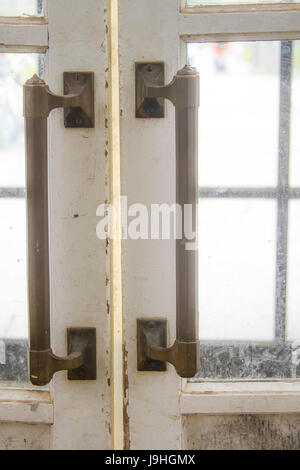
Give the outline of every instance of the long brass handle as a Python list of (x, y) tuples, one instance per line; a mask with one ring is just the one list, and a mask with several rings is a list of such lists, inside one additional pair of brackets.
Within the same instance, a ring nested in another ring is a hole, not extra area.
[[(77, 369), (86, 365), (86, 347), (90, 347), (91, 329), (88, 329), (88, 341), (77, 341), (78, 348), (66, 357), (58, 357), (52, 352), (50, 334), (50, 293), (49, 270), (49, 233), (48, 210), (48, 163), (47, 140), (47, 119), (52, 109), (59, 107), (78, 107), (89, 112), (91, 108), (89, 102), (89, 94), (86, 86), (78, 82), (77, 92), (63, 96), (56, 95), (51, 92), (45, 82), (35, 75), (24, 84), (24, 108), (26, 151), (26, 191), (27, 213), (27, 248), (28, 270), (28, 295), (30, 335), (29, 356), (30, 380), (35, 385), (42, 386), (49, 383), (54, 373), (61, 370), (68, 370)], [(86, 335), (81, 331), (81, 339)]]
[[(197, 269), (198, 258), (196, 245), (192, 249), (188, 249), (188, 245), (192, 241), (186, 236), (184, 224), (185, 217), (182, 217), (182, 238), (176, 239), (176, 340), (172, 347), (168, 348), (157, 345), (158, 341), (152, 331), (156, 321), (138, 320), (138, 368), (142, 371), (145, 364), (145, 356), (153, 360), (171, 362), (181, 377), (193, 377), (199, 370), (200, 360), (198, 332)], [(163, 86), (152, 86), (144, 75), (144, 85), (143, 90), (144, 98), (160, 98), (169, 99), (173, 104), (175, 108), (176, 136), (176, 203), (180, 205), (183, 215), (188, 204), (191, 209), (190, 216), (193, 222), (193, 231), (197, 232), (196, 221), (196, 212), (198, 193), (198, 173), (197, 164), (198, 142), (199, 73), (192, 67), (186, 66), (178, 71), (170, 84)], [(140, 360), (142, 353), (144, 360)]]

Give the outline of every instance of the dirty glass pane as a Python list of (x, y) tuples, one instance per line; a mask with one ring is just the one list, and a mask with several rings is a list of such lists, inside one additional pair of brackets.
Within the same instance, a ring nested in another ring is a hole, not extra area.
[(205, 6), (212, 5), (232, 5), (253, 4), (262, 4), (283, 3), (297, 3), (300, 1), (298, 0), (245, 0), (187, 0), (187, 6), (197, 6), (201, 5)]
[(276, 243), (276, 201), (270, 200), (261, 201), (250, 199), (199, 199), (199, 300), (199, 323), (200, 339), (204, 340), (233, 341), (272, 341), (274, 337)]
[(290, 140), (290, 185), (300, 187), (300, 137), (299, 133), (300, 123), (300, 41), (293, 41), (292, 53), (291, 76), (291, 110), (290, 121), (291, 125)]
[(0, 0), (0, 16), (22, 16), (37, 15), (41, 15), (42, 13), (43, 0)]
[(280, 76), (280, 43), (276, 41), (270, 42), (252, 42), (189, 44), (189, 62), (198, 69), (200, 74), (200, 90), (201, 104), (199, 112), (199, 184), (204, 187), (219, 186), (253, 187), (275, 186), (277, 181), (278, 132)]
[(24, 126), (22, 105), (23, 101), (22, 87), (24, 82), (35, 73), (42, 75), (42, 57), (36, 54), (0, 54), (0, 201), (0, 286), (0, 384), (24, 385), (27, 381), (27, 346), (28, 332), (26, 272), (26, 241), (25, 178)]

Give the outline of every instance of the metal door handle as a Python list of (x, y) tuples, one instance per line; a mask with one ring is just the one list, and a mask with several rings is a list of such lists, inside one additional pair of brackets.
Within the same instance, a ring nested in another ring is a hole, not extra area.
[(50, 382), (54, 373), (63, 370), (75, 370), (69, 373), (69, 379), (91, 380), (96, 378), (95, 365), (95, 328), (68, 328), (68, 349), (69, 355), (65, 357), (59, 357), (54, 354), (51, 348), (50, 329), (50, 303), (49, 258), (48, 194), (47, 119), (51, 111), (55, 108), (61, 107), (68, 108), (65, 117), (65, 127), (94, 127), (94, 111), (93, 88), (94, 78), (93, 73), (65, 72), (64, 76), (65, 88), (69, 89), (70, 93), (63, 96), (56, 95), (51, 92), (45, 82), (35, 75), (24, 84), (24, 107), (26, 150), (26, 191), (27, 213), (27, 247), (28, 269), (28, 293), (30, 336), (29, 355), (30, 380), (34, 385), (43, 386)]
[[(138, 370), (165, 370), (166, 362), (173, 364), (179, 376), (188, 378), (192, 377), (199, 371), (200, 363), (198, 332), (197, 271), (197, 249), (187, 250), (185, 245), (191, 241), (187, 240), (182, 226), (182, 238), (176, 240), (176, 340), (172, 347), (166, 347), (166, 321), (153, 319), (139, 319), (137, 325), (137, 338)], [(136, 63), (137, 117), (147, 117), (147, 111), (155, 110), (157, 118), (162, 116), (157, 114), (159, 106), (149, 99), (158, 98), (169, 99), (175, 107), (176, 137), (176, 202), (183, 209), (186, 204), (191, 204), (193, 220), (196, 220), (196, 206), (198, 195), (197, 171), (199, 86), (199, 75), (195, 68), (187, 66), (177, 72), (170, 84), (161, 86), (153, 84), (159, 80), (158, 63), (146, 64)], [(143, 99), (146, 104), (143, 109)], [(139, 115), (141, 108), (143, 112)]]

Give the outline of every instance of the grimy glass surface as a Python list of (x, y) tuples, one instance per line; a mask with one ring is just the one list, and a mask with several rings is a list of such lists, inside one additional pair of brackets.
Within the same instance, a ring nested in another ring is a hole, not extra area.
[(200, 72), (199, 152), (199, 224), (199, 332), (201, 344), (201, 370), (196, 380), (294, 380), (300, 378), (300, 139), (299, 131), (300, 117), (300, 41), (282, 41), (192, 44), (188, 46), (189, 60)]
[(41, 75), (42, 63), (42, 57), (36, 54), (10, 54), (0, 54), (0, 203), (0, 286), (0, 384), (27, 385), (27, 351), (28, 327), (27, 304), (26, 259), (26, 221), (25, 198), (25, 162), (23, 104), (23, 83), (36, 72)]
[(287, 297), (287, 340), (300, 344), (300, 290), (299, 286), (300, 276), (300, 228), (300, 200), (291, 200), (289, 203), (289, 222), (288, 245), (288, 281), (287, 288), (288, 286)]
[(203, 5), (201, 6), (218, 5), (233, 5), (254, 4), (262, 4), (283, 3), (299, 3), (300, 0), (245, 0), (219, 0), (221, 1), (215, 0), (187, 0), (187, 6), (196, 6)]
[(300, 46), (293, 48), (292, 52), (291, 77), (292, 98), (291, 102), (290, 131), (290, 161), (289, 182), (291, 187), (300, 187), (300, 141), (299, 137), (300, 121)]
[(42, 8), (43, 0), (0, 0), (0, 16), (19, 16), (42, 15)]

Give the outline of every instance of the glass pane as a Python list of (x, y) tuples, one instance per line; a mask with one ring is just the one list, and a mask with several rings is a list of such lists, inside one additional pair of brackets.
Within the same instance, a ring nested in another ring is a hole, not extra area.
[(1, 313), (0, 320), (0, 336), (2, 339), (11, 338), (27, 338), (27, 305), (26, 282), (26, 219), (25, 200), (23, 199), (0, 199), (0, 225), (1, 243), (0, 248), (1, 254), (0, 275), (1, 283), (0, 306)]
[(21, 16), (38, 15), (42, 15), (42, 10), (43, 0), (1, 0), (0, 5), (0, 16)]
[(288, 248), (288, 261), (287, 306), (287, 340), (298, 342), (300, 347), (300, 291), (299, 287), (300, 283), (300, 200), (291, 200), (289, 204), (289, 225)]
[(300, 187), (300, 139), (299, 135), (300, 117), (300, 41), (292, 41), (292, 57), (291, 80), (291, 112), (290, 121), (291, 125), (290, 140), (290, 185)]
[(275, 41), (259, 42), (189, 44), (188, 49), (189, 62), (200, 71), (199, 146), (199, 185), (206, 187), (222, 187), (226, 186), (245, 187), (274, 187), (277, 183), (280, 71), (280, 42)]
[(300, 1), (298, 0), (246, 0), (187, 0), (187, 6), (206, 5), (204, 6), (211, 5), (231, 5), (252, 4), (261, 4), (282, 3), (297, 3)]
[(0, 382), (9, 385), (27, 385), (27, 346), (28, 334), (26, 264), (26, 232), (24, 191), (25, 179), (24, 131), (23, 108), (23, 83), (35, 73), (41, 74), (42, 65), (41, 56), (34, 54), (0, 54), (0, 119), (1, 123), (0, 130), (0, 254), (1, 258), (0, 269), (0, 307), (1, 311), (0, 320)]
[(230, 199), (200, 199), (199, 204), (199, 324), (200, 339), (205, 340), (228, 341), (272, 341), (274, 337), (275, 287), (276, 241), (276, 200)]

